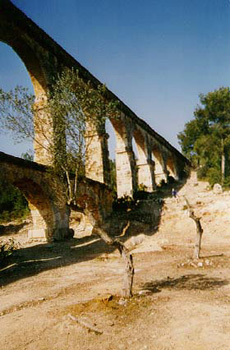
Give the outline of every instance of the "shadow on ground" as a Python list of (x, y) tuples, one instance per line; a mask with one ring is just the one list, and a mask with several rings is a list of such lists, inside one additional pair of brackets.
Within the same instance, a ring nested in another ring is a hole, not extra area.
[[(94, 259), (105, 253), (110, 253), (114, 251), (114, 248), (107, 245), (96, 236), (92, 235), (78, 239), (74, 238), (68, 241), (61, 242), (57, 242), (50, 244), (38, 244), (28, 247), (19, 249), (11, 256), (2, 262), (0, 269), (0, 286), (4, 286), (24, 278), (35, 275), (43, 271), (71, 265), (77, 263)], [(144, 213), (150, 217), (150, 221), (146, 224), (142, 221), (135, 221), (136, 216), (136, 212), (121, 213), (117, 213), (110, 222), (108, 226), (108, 232), (113, 236), (120, 235), (122, 227), (131, 219), (131, 224), (125, 236), (120, 238), (124, 242), (129, 238), (144, 232), (146, 234), (151, 235), (155, 234), (160, 223), (163, 203), (161, 192), (167, 197), (171, 196), (171, 185), (167, 188), (156, 192), (146, 207), (142, 207), (137, 219), (143, 218)], [(18, 232), (25, 224), (21, 224), (15, 227), (8, 226), (6, 231), (4, 229), (4, 235), (9, 235)], [(177, 189), (183, 186), (185, 182), (177, 184)], [(0, 230), (0, 235), (2, 234)]]
[(27, 225), (27, 222), (23, 222), (21, 223), (17, 223), (5, 225), (0, 225), (0, 236), (1, 236), (5, 235), (3, 236), (9, 235), (16, 234), (23, 228)]
[(24, 278), (35, 275), (43, 271), (67, 266), (84, 261), (87, 261), (98, 257), (104, 253), (109, 253), (113, 251), (112, 247), (107, 246), (106, 244), (95, 236), (92, 236), (79, 239), (74, 238), (68, 241), (62, 242), (57, 242), (50, 244), (39, 244), (29, 247), (18, 249), (14, 254), (3, 261), (0, 268), (0, 286), (4, 286)]
[(142, 191), (135, 193), (134, 197), (135, 199), (128, 209), (124, 210), (119, 210), (119, 206), (115, 208), (115, 209), (109, 221), (105, 226), (105, 228), (109, 233), (110, 235), (115, 236), (122, 232), (122, 226), (124, 227), (127, 222), (130, 221), (130, 226), (126, 234), (126, 238), (137, 235), (141, 233), (151, 236), (157, 232), (161, 222), (162, 211), (165, 198), (172, 198), (172, 191), (173, 187), (177, 192), (186, 184), (187, 178), (178, 182), (174, 182), (157, 188), (157, 190), (151, 193), (146, 192)]
[(210, 290), (222, 287), (229, 284), (229, 281), (224, 279), (207, 277), (202, 274), (190, 274), (188, 275), (184, 275), (178, 278), (168, 278), (163, 280), (150, 282), (145, 283), (142, 287), (145, 290), (155, 293), (161, 292), (162, 289), (166, 289), (187, 290)]

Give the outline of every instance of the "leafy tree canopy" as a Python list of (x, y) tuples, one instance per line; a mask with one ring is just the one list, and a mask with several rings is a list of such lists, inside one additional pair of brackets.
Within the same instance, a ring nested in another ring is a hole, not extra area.
[[(6, 129), (13, 132), (16, 140), (20, 142), (29, 139), (41, 147), (45, 148), (48, 153), (53, 155), (54, 159), (55, 170), (59, 173), (65, 174), (68, 185), (68, 202), (71, 203), (76, 196), (77, 184), (77, 178), (80, 172), (84, 172), (84, 166), (87, 154), (87, 145), (85, 141), (86, 131), (95, 128), (99, 131), (104, 131), (105, 120), (108, 116), (114, 118), (119, 117), (118, 102), (107, 100), (108, 91), (105, 85), (92, 86), (90, 82), (86, 83), (79, 76), (78, 71), (65, 69), (57, 78), (42, 102), (42, 113), (40, 113), (41, 103), (37, 109), (36, 98), (25, 88), (18, 86), (13, 90), (6, 92), (0, 88), (0, 123), (4, 133)], [(71, 189), (70, 173), (75, 174), (75, 183)], [(52, 133), (47, 132), (47, 130), (54, 130), (54, 138)], [(40, 143), (41, 135), (45, 142)]]
[(200, 177), (208, 179), (212, 185), (216, 182), (220, 182), (223, 184), (230, 181), (228, 178), (230, 174), (229, 164), (230, 134), (230, 89), (227, 87), (221, 87), (220, 89), (204, 94), (200, 94), (200, 105), (198, 105), (194, 112), (194, 119), (185, 124), (184, 130), (177, 135), (184, 155), (190, 159), (195, 166), (199, 166)]

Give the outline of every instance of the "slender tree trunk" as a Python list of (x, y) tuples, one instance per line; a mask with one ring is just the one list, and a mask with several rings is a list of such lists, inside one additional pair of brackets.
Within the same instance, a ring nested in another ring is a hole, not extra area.
[(190, 218), (191, 218), (195, 221), (196, 227), (196, 235), (195, 242), (194, 257), (195, 259), (199, 259), (200, 257), (201, 243), (203, 231), (200, 221), (200, 218), (197, 218), (192, 211), (190, 214)]
[(199, 259), (200, 257), (201, 243), (203, 231), (200, 220), (202, 218), (197, 218), (199, 217), (195, 216), (194, 211), (193, 211), (191, 206), (186, 197), (185, 196), (185, 200), (188, 207), (189, 213), (189, 217), (194, 220), (194, 221), (196, 225), (196, 236), (195, 240), (194, 257), (195, 259)]
[(74, 205), (76, 205), (77, 190), (78, 188), (78, 167), (76, 167), (74, 181), (74, 196), (73, 194), (74, 201)]
[(69, 173), (66, 169), (65, 171), (66, 176), (68, 187), (68, 199), (67, 203), (70, 204), (72, 200), (72, 190), (71, 183), (69, 175)]
[(222, 137), (221, 142), (221, 151), (222, 149), (221, 158), (221, 185), (223, 186), (225, 178), (225, 154), (224, 141)]
[(132, 291), (134, 275), (134, 268), (132, 255), (130, 254), (128, 250), (122, 242), (118, 239), (112, 239), (104, 230), (97, 226), (95, 226), (93, 231), (107, 244), (111, 246), (113, 246), (118, 249), (121, 256), (125, 264), (124, 282), (123, 287), (123, 296), (129, 298), (133, 296)]

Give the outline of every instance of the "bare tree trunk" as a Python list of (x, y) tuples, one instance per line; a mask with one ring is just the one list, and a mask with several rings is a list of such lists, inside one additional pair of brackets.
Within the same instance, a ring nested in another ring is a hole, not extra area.
[(68, 199), (67, 203), (70, 204), (72, 200), (72, 189), (70, 180), (69, 173), (66, 169), (64, 169), (65, 171), (67, 181), (68, 187)]
[(95, 232), (105, 243), (118, 249), (120, 254), (122, 257), (125, 264), (124, 282), (123, 289), (123, 296), (129, 298), (133, 296), (132, 291), (134, 275), (134, 268), (132, 255), (130, 254), (128, 250), (122, 242), (118, 239), (112, 239), (104, 230), (97, 226), (95, 226), (93, 232)]
[(189, 213), (189, 217), (194, 220), (194, 221), (196, 225), (196, 235), (195, 242), (194, 257), (195, 259), (199, 259), (200, 257), (201, 243), (203, 231), (200, 221), (201, 218), (197, 218), (199, 217), (195, 216), (194, 211), (193, 211), (191, 206), (186, 197), (185, 196), (185, 200), (188, 207)]
[(222, 153), (221, 156), (221, 185), (223, 186), (225, 178), (225, 156), (224, 141), (222, 137), (221, 142)]
[(78, 168), (77, 166), (75, 171), (74, 186), (74, 196), (73, 194), (74, 201), (74, 205), (76, 205), (77, 190), (78, 186)]

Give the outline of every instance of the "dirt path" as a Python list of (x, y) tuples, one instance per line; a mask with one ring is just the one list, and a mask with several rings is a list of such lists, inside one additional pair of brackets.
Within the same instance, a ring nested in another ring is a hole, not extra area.
[[(104, 244), (95, 237), (74, 238), (71, 242), (59, 244), (28, 243), (23, 232), (14, 235), (22, 242), (22, 247), (12, 261), (0, 271), (1, 284), (0, 295), (0, 350), (38, 350), (97, 349), (170, 350), (230, 350), (230, 276), (229, 272), (230, 252), (230, 192), (216, 195), (206, 189), (206, 184), (197, 182), (193, 176), (179, 193), (178, 201), (170, 198), (166, 199), (162, 214), (161, 224), (157, 233), (153, 235), (139, 235), (135, 239), (129, 238), (127, 242), (128, 246), (135, 245), (133, 251), (136, 272), (134, 289), (135, 295), (129, 302), (110, 295), (119, 295), (122, 284), (123, 266), (116, 251), (109, 250)], [(204, 230), (202, 256), (198, 263), (192, 260), (195, 226), (185, 209), (184, 194), (192, 204), (196, 204), (197, 209), (196, 213), (202, 215), (202, 223)], [(84, 323), (98, 330), (89, 332)], [(77, 322), (70, 319), (69, 314), (77, 318)]]

